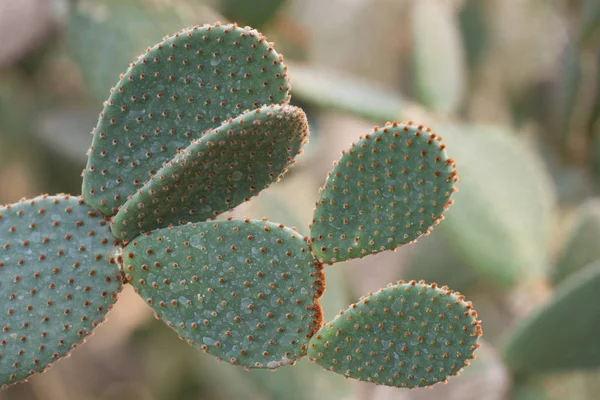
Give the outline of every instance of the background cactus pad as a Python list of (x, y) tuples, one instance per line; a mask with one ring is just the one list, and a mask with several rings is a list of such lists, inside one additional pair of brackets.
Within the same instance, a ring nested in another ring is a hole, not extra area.
[(314, 361), (325, 368), (352, 378), (384, 385), (409, 388), (427, 386), (446, 380), (448, 376), (455, 375), (474, 358), (474, 352), (478, 346), (478, 339), (482, 332), (476, 313), (460, 294), (437, 286), (413, 281), (406, 283), (400, 283), (373, 293), (337, 316), (331, 323), (327, 323), (310, 341), (308, 355)]
[(263, 221), (228, 221), (207, 222), (157, 230), (132, 240), (124, 251), (124, 270), (129, 281), (144, 299), (164, 321), (191, 344), (223, 360), (250, 368), (274, 368), (291, 363), (305, 354), (309, 339), (321, 325), (321, 310), (317, 301), (324, 289), (324, 278), (308, 249), (306, 242), (297, 232), (279, 225)]
[(244, 110), (257, 108), (265, 104), (283, 104), (289, 99), (289, 85), (283, 59), (258, 31), (233, 25), (210, 25), (184, 30), (156, 45), (140, 57), (121, 78), (105, 105), (96, 128), (83, 183), (83, 193), (86, 203), (97, 208), (107, 215), (111, 215), (138, 189), (166, 162), (173, 158), (179, 149), (186, 148), (193, 139), (200, 138), (205, 131), (241, 114)]
[(312, 249), (320, 261), (331, 263), (392, 249), (412, 241), (429, 231), (442, 217), (443, 211), (448, 208), (457, 178), (453, 160), (447, 157), (441, 138), (427, 128), (410, 123), (388, 124), (382, 128), (376, 127), (371, 134), (367, 134), (345, 151), (330, 173), (317, 202), (310, 233)]
[(295, 162), (294, 158), (301, 151), (302, 145), (308, 141), (308, 126), (304, 112), (296, 107), (275, 105), (264, 107), (244, 114), (207, 133), (199, 140), (184, 150), (164, 167), (121, 208), (114, 219), (111, 230), (117, 238), (132, 239), (140, 232), (188, 222), (207, 220), (248, 200), (275, 181)]
[(80, 197), (58, 196), (44, 196), (0, 208), (0, 296), (2, 300), (0, 312), (0, 385), (9, 385), (45, 368), (66, 354), (86, 337), (102, 320), (116, 299), (122, 280), (115, 261), (117, 248), (108, 228), (108, 223), (100, 213), (85, 205)]

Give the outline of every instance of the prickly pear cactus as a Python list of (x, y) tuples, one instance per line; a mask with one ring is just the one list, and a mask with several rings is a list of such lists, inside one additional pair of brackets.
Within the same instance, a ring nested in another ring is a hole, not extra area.
[(249, 199), (280, 178), (295, 161), (296, 156), (308, 139), (308, 125), (303, 111), (293, 106), (267, 106), (253, 111), (249, 111), (211, 131), (185, 149), (153, 176), (149, 182), (126, 202), (113, 220), (112, 230), (116, 237), (129, 240), (138, 235), (141, 230), (149, 230), (194, 221), (211, 219)]
[(117, 84), (104, 106), (96, 128), (83, 183), (83, 195), (87, 204), (97, 208), (106, 215), (111, 215), (165, 163), (175, 156), (178, 150), (187, 148), (192, 140), (200, 138), (207, 130), (215, 127), (249, 109), (254, 109), (266, 104), (283, 104), (289, 100), (289, 86), (286, 68), (281, 57), (263, 35), (253, 29), (217, 24), (183, 30), (151, 48), (133, 63)]
[(371, 294), (341, 313), (331, 322), (322, 328), (310, 341), (308, 354), (311, 359), (328, 370), (356, 379), (385, 385), (410, 388), (433, 385), (438, 382), (444, 382), (448, 376), (455, 375), (474, 358), (474, 352), (478, 347), (477, 341), (482, 332), (477, 316), (470, 303), (465, 301), (463, 296), (446, 288), (413, 281), (406, 283), (401, 281), (397, 284)]
[(84, 204), (80, 197), (60, 196), (43, 196), (0, 208), (0, 295), (2, 299), (0, 342), (0, 385), (4, 386), (26, 378), (36, 372), (42, 371), (82, 342), (103, 319), (112, 306), (120, 289), (122, 281), (116, 262), (118, 248), (108, 228), (108, 222), (99, 212)]
[(373, 132), (364, 136), (345, 151), (330, 173), (317, 202), (310, 233), (312, 248), (320, 261), (330, 263), (356, 258), (391, 249), (412, 242), (420, 236), (429, 233), (432, 226), (442, 220), (442, 214), (452, 202), (451, 197), (457, 177), (453, 160), (447, 157), (442, 139), (428, 128), (410, 123), (396, 123), (374, 128)]
[(274, 368), (289, 364), (306, 354), (308, 341), (321, 324), (321, 309), (317, 301), (323, 291), (324, 278), (321, 273), (321, 267), (313, 258), (303, 237), (285, 226), (262, 221), (242, 221), (233, 220), (201, 223), (158, 230), (135, 239), (124, 249), (124, 270), (129, 281), (157, 314), (190, 343), (219, 358), (245, 367)]
[(146, 51), (120, 79), (100, 114), (83, 179), (83, 197), (45, 196), (0, 208), (0, 292), (6, 312), (0, 321), (0, 385), (9, 385), (42, 370), (74, 348), (101, 322), (115, 300), (122, 282), (130, 283), (157, 315), (188, 343), (217, 358), (247, 368), (280, 368), (306, 356), (326, 368), (353, 378), (396, 387), (429, 386), (456, 374), (472, 360), (482, 328), (471, 305), (459, 293), (422, 282), (400, 283), (364, 298), (325, 326), (319, 300), (325, 289), (323, 265), (394, 249), (429, 233), (451, 203), (457, 175), (440, 137), (421, 125), (390, 123), (364, 136), (342, 155), (321, 190), (308, 238), (282, 225), (265, 220), (209, 220), (243, 202), (278, 180), (292, 164), (309, 137), (305, 112), (290, 105), (287, 69), (273, 47), (257, 30), (217, 24), (183, 30)]

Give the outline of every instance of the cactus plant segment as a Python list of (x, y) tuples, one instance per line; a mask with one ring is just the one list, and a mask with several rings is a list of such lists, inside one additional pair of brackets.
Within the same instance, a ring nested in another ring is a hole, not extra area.
[(342, 374), (348, 377), (389, 386), (410, 388), (428, 386), (445, 381), (448, 376), (455, 375), (474, 358), (474, 352), (478, 347), (478, 339), (482, 332), (477, 316), (470, 303), (465, 301), (463, 296), (448, 289), (413, 281), (406, 283), (401, 281), (396, 285), (390, 286), (368, 296), (341, 313), (331, 322), (326, 324), (310, 341), (308, 355), (315, 362), (328, 370)]
[(280, 178), (295, 161), (295, 156), (301, 152), (302, 145), (308, 141), (308, 126), (304, 112), (296, 107), (275, 105), (249, 111), (211, 131), (185, 149), (152, 177), (148, 183), (128, 200), (115, 217), (112, 226), (113, 234), (120, 239), (132, 239), (140, 232), (188, 222), (207, 220), (248, 200)]
[(9, 205), (0, 208), (0, 295), (3, 300), (0, 321), (0, 386), (9, 385), (42, 371), (68, 353), (88, 336), (96, 326), (100, 324), (116, 299), (122, 280), (115, 261), (117, 247), (108, 228), (108, 223), (100, 213), (84, 204), (80, 197), (59, 196), (43, 196)]
[(321, 326), (322, 314), (318, 300), (324, 289), (324, 280), (320, 266), (314, 260), (303, 237), (291, 229), (265, 221), (246, 220), (242, 221), (234, 220), (207, 222), (157, 230), (137, 238), (128, 244), (124, 250), (124, 269), (127, 278), (143, 298), (165, 322), (189, 343), (222, 360), (249, 368), (275, 368), (292, 363), (305, 354), (309, 339)]
[(429, 233), (433, 225), (438, 223), (444, 211), (452, 204), (451, 195), (455, 191), (454, 184), (458, 179), (453, 159), (447, 157), (441, 138), (428, 128), (410, 123), (388, 124), (364, 136), (345, 151), (330, 173), (317, 202), (310, 233), (312, 249), (320, 261), (329, 263), (362, 257), (370, 254), (392, 249), (415, 240), (421, 235)]
[(571, 276), (561, 283), (555, 296), (546, 304), (522, 322), (505, 342), (503, 358), (511, 370), (521, 373), (534, 372), (565, 371), (577, 369), (592, 369), (600, 367), (600, 347), (593, 344), (597, 341), (597, 333), (600, 328), (600, 308), (596, 307), (597, 289), (600, 284), (600, 262), (596, 261)]
[(283, 104), (289, 100), (289, 86), (286, 68), (281, 57), (258, 31), (233, 25), (216, 25), (183, 30), (151, 48), (133, 63), (117, 84), (104, 106), (96, 128), (87, 166), (84, 173), (83, 194), (86, 203), (110, 216), (166, 162), (173, 158), (178, 150), (186, 148), (192, 140), (200, 138), (205, 131), (241, 114), (244, 110), (258, 108), (265, 104)]

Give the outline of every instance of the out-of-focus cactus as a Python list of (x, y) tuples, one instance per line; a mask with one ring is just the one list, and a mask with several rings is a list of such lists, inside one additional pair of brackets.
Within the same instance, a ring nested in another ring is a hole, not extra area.
[(597, 199), (591, 199), (582, 204), (576, 215), (572, 226), (567, 235), (566, 242), (558, 255), (552, 277), (555, 284), (559, 284), (570, 275), (582, 269), (592, 262), (600, 259), (600, 249), (597, 243), (597, 238), (600, 237), (600, 201)]
[(594, 304), (597, 294), (597, 288), (600, 283), (600, 264), (595, 262), (563, 282), (551, 301), (521, 323), (509, 338), (504, 348), (504, 359), (511, 370), (521, 373), (538, 373), (546, 371), (561, 370), (591, 369), (600, 367), (600, 347), (589, 345), (597, 340), (597, 333), (600, 326), (600, 308), (588, 306)]

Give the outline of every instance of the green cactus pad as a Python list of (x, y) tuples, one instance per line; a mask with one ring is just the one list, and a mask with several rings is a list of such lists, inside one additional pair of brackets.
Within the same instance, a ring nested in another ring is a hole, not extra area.
[(383, 289), (353, 305), (316, 333), (310, 341), (308, 353), (309, 358), (326, 369), (356, 379), (389, 386), (410, 388), (428, 386), (445, 381), (448, 376), (455, 375), (475, 357), (474, 352), (479, 346), (478, 339), (482, 332), (476, 313), (460, 294), (444, 288), (413, 281), (406, 283), (401, 281), (396, 285)]
[(555, 371), (566, 371), (589, 369), (597, 369), (600, 365), (600, 346), (595, 345), (600, 329), (600, 309), (597, 305), (598, 289), (600, 282), (600, 261), (596, 261), (571, 276), (561, 283), (550, 301), (531, 315), (518, 326), (507, 340), (503, 350), (504, 361), (511, 370), (517, 373), (541, 373)]
[(247, 112), (206, 134), (183, 151), (156, 173), (147, 184), (127, 201), (114, 218), (111, 229), (115, 237), (130, 240), (143, 231), (212, 218), (248, 200), (280, 177), (294, 161), (295, 156), (301, 152), (302, 145), (308, 141), (308, 126), (304, 112), (296, 107), (274, 105)]
[(84, 204), (80, 197), (58, 196), (39, 197), (0, 208), (0, 296), (2, 303), (0, 322), (0, 385), (5, 386), (27, 378), (34, 373), (39, 372), (62, 357), (84, 340), (103, 319), (116, 299), (122, 280), (115, 261), (117, 248), (108, 227), (108, 223), (100, 213)]
[(553, 283), (558, 284), (571, 275), (581, 270), (593, 262), (600, 259), (600, 248), (598, 245), (598, 237), (600, 237), (600, 199), (594, 198), (585, 201), (580, 207), (575, 218), (575, 220), (567, 235), (567, 239), (557, 257), (554, 269), (552, 275)]
[(330, 173), (317, 202), (310, 233), (312, 250), (321, 262), (331, 263), (364, 256), (386, 250), (390, 250), (413, 241), (423, 234), (429, 233), (433, 225), (440, 221), (443, 212), (453, 201), (449, 199), (455, 190), (454, 183), (458, 180), (454, 167), (454, 161), (447, 157), (441, 138), (425, 127), (408, 122), (388, 124), (382, 128), (376, 127), (372, 133), (364, 136), (345, 151)]
[(296, 232), (283, 226), (263, 221), (240, 221), (228, 220), (193, 224), (153, 231), (130, 242), (124, 250), (124, 270), (129, 281), (160, 318), (189, 343), (220, 359), (250, 368), (274, 368), (291, 363), (305, 354), (309, 339), (321, 325), (321, 308), (317, 301), (324, 289), (324, 278), (321, 272), (322, 267), (313, 258), (304, 239)]
[(87, 166), (84, 173), (83, 194), (86, 203), (97, 208), (107, 215), (111, 215), (165, 163), (174, 157), (179, 149), (185, 149), (192, 140), (200, 138), (205, 131), (218, 126), (226, 120), (237, 116), (247, 109), (254, 109), (266, 104), (283, 104), (289, 100), (289, 84), (283, 59), (258, 31), (232, 25), (217, 25), (184, 30), (166, 39), (139, 57), (119, 81), (105, 105), (96, 128)]

